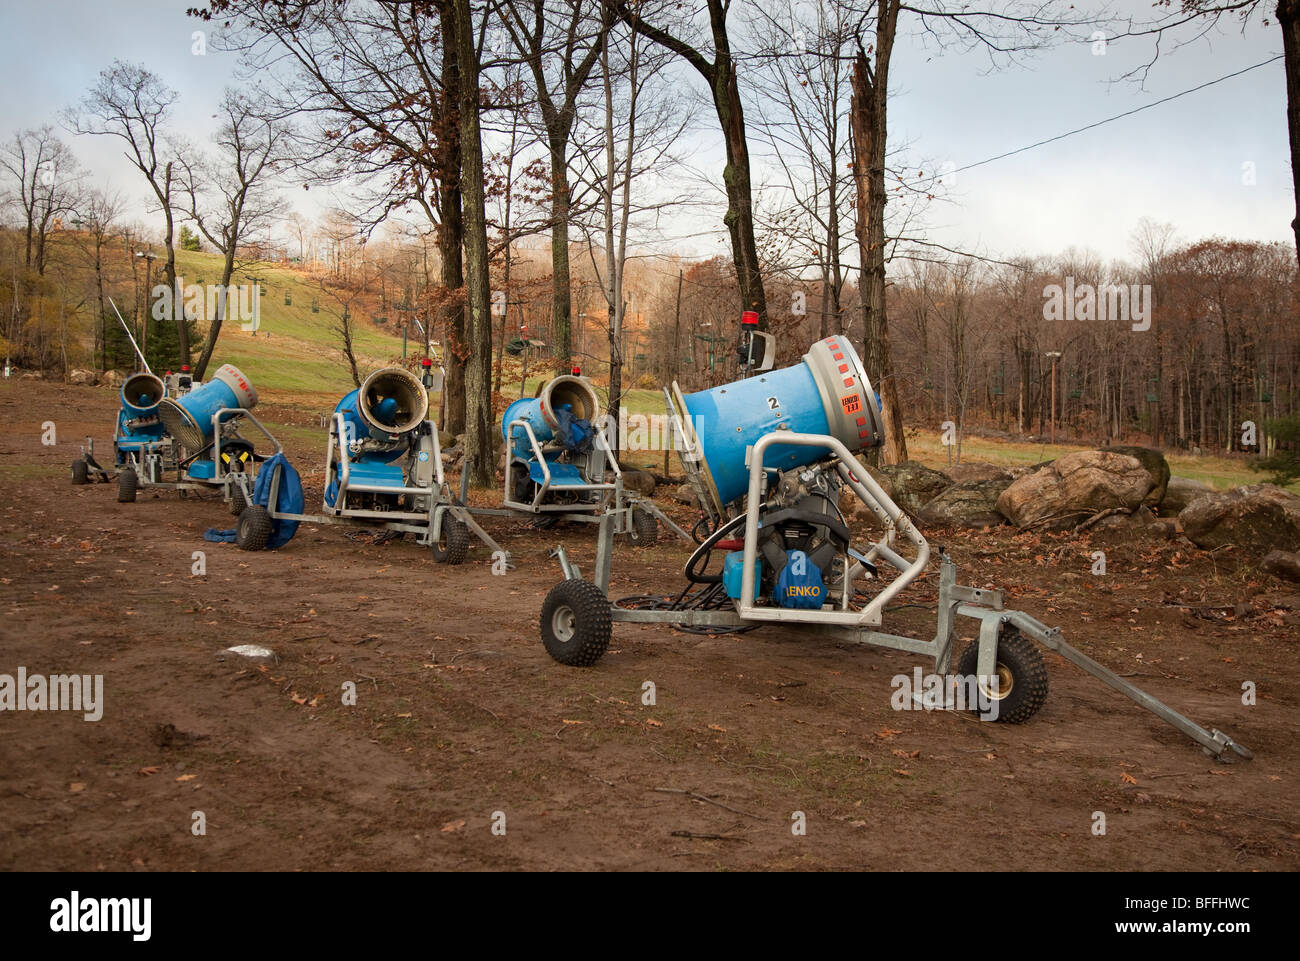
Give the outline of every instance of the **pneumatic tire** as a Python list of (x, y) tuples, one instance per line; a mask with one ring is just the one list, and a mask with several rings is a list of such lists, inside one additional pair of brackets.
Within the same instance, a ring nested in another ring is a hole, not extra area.
[[(1006, 627), (999, 636), (996, 663), (998, 690), (996, 698), (982, 682), (979, 688), (981, 697), (989, 697), (997, 703), (997, 722), (1017, 724), (1027, 721), (1040, 709), (1048, 696), (1049, 679), (1040, 651), (1014, 627)], [(979, 641), (975, 640), (965, 648), (958, 663), (957, 673), (964, 677), (974, 676), (978, 668)]]
[(623, 534), (623, 541), (630, 546), (645, 547), (655, 544), (658, 537), (658, 523), (653, 514), (640, 508), (632, 510), (631, 521), (631, 528)]
[(543, 604), (540, 619), (541, 634), (546, 650), (554, 660), (567, 666), (589, 666), (596, 663), (608, 648), (612, 629), (609, 600), (594, 584), (580, 579), (567, 579), (556, 585), (548, 594)]
[(240, 515), (236, 531), (236, 544), (239, 549), (247, 551), (260, 551), (265, 549), (269, 541), (273, 528), (273, 522), (266, 507), (254, 504), (247, 506)]
[(117, 499), (119, 503), (132, 503), (136, 501), (139, 484), (138, 476), (135, 470), (128, 467), (120, 471), (118, 477), (118, 492)]
[(440, 538), (430, 545), (435, 562), (454, 566), (465, 562), (469, 548), (469, 528), (464, 522), (450, 514), (445, 514), (442, 520)]

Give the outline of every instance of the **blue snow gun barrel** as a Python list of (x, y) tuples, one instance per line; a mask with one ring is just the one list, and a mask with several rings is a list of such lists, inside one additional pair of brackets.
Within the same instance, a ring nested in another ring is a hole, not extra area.
[[(875, 394), (856, 351), (845, 337), (837, 335), (815, 342), (798, 365), (749, 377), (729, 384), (683, 396), (675, 382), (670, 391), (670, 414), (681, 421), (682, 449), (679, 453), (688, 475), (694, 478), (720, 516), (727, 515), (726, 507), (744, 497), (748, 489), (747, 449), (764, 435), (776, 430), (834, 436), (852, 452), (878, 446), (883, 442), (883, 428)], [(765, 454), (764, 467), (786, 470), (809, 464), (826, 457), (826, 448), (774, 444)]]
[[(385, 442), (395, 441), (424, 422), (428, 414), (429, 402), (427, 391), (418, 377), (401, 367), (390, 367), (377, 370), (365, 378), (360, 387), (343, 397), (336, 406), (335, 413), (342, 413), (353, 442), (368, 438)], [(406, 452), (404, 448), (392, 451), (391, 459)]]
[(120, 393), (120, 408), (115, 443), (119, 456), (126, 451), (137, 451), (158, 441), (164, 436), (164, 426), (159, 417), (159, 405), (165, 394), (165, 383), (158, 377), (150, 373), (138, 373), (127, 378), (123, 384)]
[(554, 438), (559, 426), (558, 410), (568, 410), (575, 419), (596, 423), (600, 413), (599, 400), (589, 381), (579, 374), (555, 376), (540, 388), (535, 398), (522, 398), (509, 405), (502, 418), (501, 427), (503, 436), (510, 445), (514, 456), (527, 460), (534, 456), (526, 431), (521, 427), (510, 428), (510, 424), (517, 419), (527, 422), (538, 442), (543, 445)]
[(164, 398), (159, 405), (159, 415), (167, 433), (189, 452), (203, 450), (213, 439), (213, 416), (222, 408), (249, 410), (257, 404), (258, 394), (250, 382), (235, 366), (227, 364), (219, 368), (211, 380), (194, 388), (179, 398)]

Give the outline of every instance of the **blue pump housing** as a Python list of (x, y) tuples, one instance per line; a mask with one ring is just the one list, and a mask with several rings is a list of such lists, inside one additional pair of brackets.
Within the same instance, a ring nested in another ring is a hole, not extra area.
[(788, 553), (788, 560), (778, 576), (772, 597), (781, 607), (799, 609), (820, 609), (823, 605), (826, 593), (820, 569), (810, 561), (802, 550), (793, 550)]

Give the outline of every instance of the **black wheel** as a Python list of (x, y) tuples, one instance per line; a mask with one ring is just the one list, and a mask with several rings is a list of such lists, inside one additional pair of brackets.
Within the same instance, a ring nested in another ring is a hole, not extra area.
[(266, 507), (254, 504), (246, 507), (239, 517), (236, 533), (236, 544), (240, 549), (248, 551), (259, 551), (265, 549), (272, 532), (273, 522)]
[(134, 469), (128, 467), (121, 470), (118, 475), (118, 491), (117, 500), (121, 503), (135, 503), (139, 484), (138, 475)]
[(230, 513), (236, 517), (241, 516), (243, 512), (249, 503), (240, 484), (232, 480), (230, 486), (230, 500), (229, 505)]
[(558, 515), (554, 513), (541, 513), (534, 516), (532, 523), (532, 527), (536, 530), (548, 530), (554, 527), (558, 524), (560, 519)]
[(611, 634), (610, 604), (604, 594), (592, 583), (578, 579), (568, 579), (556, 585), (548, 594), (542, 606), (540, 621), (541, 633), (547, 652), (559, 663), (570, 666), (591, 666), (607, 651)]
[[(996, 661), (997, 685), (996, 695), (983, 681), (979, 683), (980, 697), (996, 702), (996, 721), (1016, 724), (1025, 722), (1039, 710), (1047, 698), (1049, 687), (1049, 679), (1040, 651), (1013, 626), (1003, 630), (999, 638)], [(957, 673), (963, 677), (974, 676), (977, 672), (979, 644), (977, 639), (966, 647), (958, 663)]]
[(623, 534), (623, 539), (626, 544), (633, 546), (649, 546), (656, 543), (658, 535), (658, 523), (655, 517), (651, 513), (640, 508), (632, 510), (631, 521), (631, 529)]
[(88, 477), (89, 469), (87, 462), (83, 459), (79, 459), (71, 464), (72, 478), (72, 484), (76, 486), (85, 485), (89, 483)]
[(434, 561), (451, 565), (459, 565), (466, 559), (469, 547), (469, 526), (450, 514), (445, 514), (442, 520), (440, 538), (431, 545)]

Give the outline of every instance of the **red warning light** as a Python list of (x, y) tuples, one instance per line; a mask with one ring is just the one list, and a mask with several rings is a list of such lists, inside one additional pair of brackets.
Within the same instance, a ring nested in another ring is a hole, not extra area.
[(574, 365), (571, 369), (571, 374), (574, 376), (581, 376), (581, 367)]
[(743, 326), (756, 327), (759, 322), (758, 313), (754, 311), (743, 311), (741, 322)]
[(424, 368), (431, 368), (432, 364), (431, 359), (427, 358), (423, 358), (421, 361), (421, 366)]

